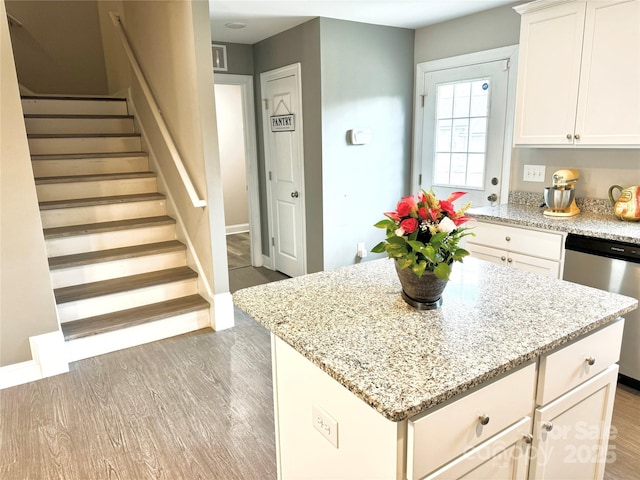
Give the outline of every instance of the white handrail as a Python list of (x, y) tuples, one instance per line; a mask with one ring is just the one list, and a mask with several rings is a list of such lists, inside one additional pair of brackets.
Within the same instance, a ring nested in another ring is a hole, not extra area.
[(172, 159), (194, 207), (206, 207), (206, 201), (200, 198), (186, 169), (174, 142), (161, 114), (158, 106), (136, 58), (132, 50), (119, 17), (116, 13), (110, 12), (111, 19), (115, 26), (132, 69), (150, 106), (151, 112), (165, 141)]

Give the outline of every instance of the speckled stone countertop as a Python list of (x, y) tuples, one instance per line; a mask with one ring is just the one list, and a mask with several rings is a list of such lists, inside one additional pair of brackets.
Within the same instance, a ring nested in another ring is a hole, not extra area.
[(392, 260), (383, 259), (244, 289), (232, 294), (235, 304), (389, 420), (399, 421), (412, 417), (496, 376), (516, 367), (636, 308), (638, 303), (636, 299), (503, 267), (467, 256), (464, 262), (455, 264), (452, 276), (443, 296), (443, 305), (439, 310), (417, 311), (401, 299), (401, 288)]
[[(548, 217), (543, 214), (544, 208), (539, 207), (540, 199), (533, 206), (531, 201), (524, 203), (512, 203), (510, 198), (510, 204), (491, 207), (481, 207), (471, 208), (467, 214), (479, 221), (486, 221), (557, 231), (630, 243), (640, 245), (640, 222), (623, 221), (612, 215), (610, 205), (607, 212), (603, 212), (599, 205), (593, 207), (594, 211), (590, 211), (588, 200), (584, 199), (577, 205), (582, 209), (581, 213), (575, 216), (566, 218)], [(586, 206), (583, 202), (587, 202)]]

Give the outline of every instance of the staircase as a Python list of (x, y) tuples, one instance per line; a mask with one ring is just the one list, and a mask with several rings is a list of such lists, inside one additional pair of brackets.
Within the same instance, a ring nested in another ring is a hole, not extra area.
[(186, 265), (186, 246), (177, 240), (175, 220), (167, 215), (165, 197), (157, 191), (156, 175), (150, 171), (148, 155), (142, 151), (140, 135), (134, 132), (133, 116), (128, 115), (126, 100), (109, 98), (37, 97), (22, 97), (22, 102), (53, 287), (60, 321), (71, 361), (85, 358), (209, 326), (209, 303), (198, 294), (197, 273)]

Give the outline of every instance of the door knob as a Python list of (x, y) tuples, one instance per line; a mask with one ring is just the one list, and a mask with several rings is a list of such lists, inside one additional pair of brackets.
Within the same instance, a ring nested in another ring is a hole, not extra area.
[(498, 198), (497, 195), (498, 194), (492, 193), (487, 198), (488, 201), (493, 202), (497, 201)]
[(291, 193), (291, 197), (294, 198), (298, 198), (299, 196), (299, 195), (298, 191), (295, 191)]

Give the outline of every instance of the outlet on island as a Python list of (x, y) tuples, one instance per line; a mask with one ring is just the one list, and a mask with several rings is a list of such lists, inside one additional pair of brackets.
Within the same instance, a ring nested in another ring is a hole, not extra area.
[(367, 255), (367, 251), (365, 246), (365, 242), (358, 242), (357, 247), (357, 257), (360, 258), (365, 258)]
[(337, 450), (338, 447), (338, 422), (321, 408), (314, 404), (312, 404), (312, 421), (314, 428), (320, 432)]

